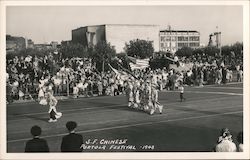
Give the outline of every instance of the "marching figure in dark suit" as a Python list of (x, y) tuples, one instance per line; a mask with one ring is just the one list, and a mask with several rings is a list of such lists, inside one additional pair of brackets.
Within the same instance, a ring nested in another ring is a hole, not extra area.
[(63, 137), (61, 145), (61, 151), (64, 152), (82, 152), (81, 146), (83, 143), (83, 139), (82, 135), (78, 134), (75, 133), (75, 128), (77, 127), (77, 123), (73, 121), (70, 121), (66, 123), (66, 128), (68, 129), (69, 133), (69, 134)]
[(33, 139), (30, 140), (26, 143), (25, 152), (49, 152), (49, 148), (46, 140), (40, 138), (39, 136), (40, 136), (42, 131), (40, 127), (38, 126), (33, 126), (31, 129), (31, 134), (33, 135)]

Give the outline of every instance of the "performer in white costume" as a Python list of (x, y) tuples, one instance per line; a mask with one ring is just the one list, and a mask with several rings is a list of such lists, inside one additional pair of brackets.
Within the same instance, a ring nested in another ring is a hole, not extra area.
[(152, 102), (153, 106), (150, 112), (151, 116), (158, 108), (160, 114), (162, 113), (163, 107), (159, 102), (158, 99), (158, 91), (157, 86), (156, 84), (152, 84), (151, 91), (152, 97), (151, 95), (152, 99)]
[(145, 94), (144, 92), (145, 96), (145, 108), (144, 106), (145, 111), (149, 111), (150, 114), (153, 114), (154, 111), (153, 106), (152, 99), (152, 95), (151, 91), (152, 93), (151, 86), (151, 85), (149, 81), (147, 81), (147, 83), (145, 87)]
[(49, 109), (48, 113), (50, 114), (50, 118), (48, 122), (56, 122), (58, 118), (59, 119), (62, 115), (62, 114), (61, 112), (57, 112), (56, 106), (58, 102), (56, 98), (54, 97), (50, 91), (46, 94), (48, 95), (48, 99)]
[(128, 103), (128, 107), (132, 107), (132, 106), (134, 102), (133, 87), (132, 83), (130, 82), (128, 82), (127, 89), (127, 93)]
[(134, 108), (139, 109), (140, 105), (140, 82), (137, 80), (134, 84), (133, 92), (134, 96)]

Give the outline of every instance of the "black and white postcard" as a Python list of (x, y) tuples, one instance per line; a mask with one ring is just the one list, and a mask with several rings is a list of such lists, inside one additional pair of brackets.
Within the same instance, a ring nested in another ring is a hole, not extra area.
[(22, 1), (0, 0), (1, 14), (1, 106), (0, 159), (137, 159), (249, 159), (249, 1), (240, 0), (212, 1), (69, 1)]

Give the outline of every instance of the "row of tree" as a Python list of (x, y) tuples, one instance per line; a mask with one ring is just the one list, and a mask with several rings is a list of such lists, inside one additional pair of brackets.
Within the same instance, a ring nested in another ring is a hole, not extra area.
[[(120, 54), (117, 56), (115, 48), (109, 43), (104, 42), (99, 42), (97, 45), (87, 48), (80, 44), (68, 43), (63, 43), (59, 49), (59, 53), (61, 58), (69, 58), (76, 57), (87, 58), (91, 58), (94, 63), (99, 71), (103, 71), (108, 69), (108, 63), (114, 63), (114, 65), (118, 63), (124, 67), (129, 68), (128, 66), (129, 60), (127, 56), (130, 56), (143, 59), (144, 58), (152, 58), (150, 63), (152, 68), (158, 68), (167, 67), (170, 62), (163, 56), (157, 56), (153, 59), (154, 50), (152, 42), (144, 40), (137, 39), (125, 44), (125, 53)], [(220, 51), (217, 47), (207, 47), (199, 48), (194, 50), (188, 47), (183, 47), (176, 52), (176, 55), (188, 57), (201, 54), (204, 55), (216, 56)], [(222, 46), (221, 51), (222, 56), (237, 57), (242, 57), (243, 43), (236, 43), (230, 46)], [(15, 55), (23, 55), (21, 56), (30, 55), (36, 55), (41, 56), (49, 53), (54, 51), (50, 50), (45, 51), (43, 50), (30, 49), (26, 49), (21, 51), (17, 54), (8, 54), (7, 59), (12, 57)], [(172, 54), (163, 52), (159, 52), (158, 55), (164, 55), (169, 57)]]
[[(194, 49), (188, 47), (184, 47), (180, 49), (176, 52), (176, 55), (180, 56), (184, 56), (189, 57), (193, 55), (200, 55), (202, 54), (210, 56), (218, 56), (220, 53), (220, 49), (216, 47), (210, 46), (206, 46), (208, 47), (205, 47)], [(243, 55), (243, 43), (240, 43), (238, 42), (232, 45), (226, 45), (221, 47), (221, 55), (219, 56), (240, 57)]]

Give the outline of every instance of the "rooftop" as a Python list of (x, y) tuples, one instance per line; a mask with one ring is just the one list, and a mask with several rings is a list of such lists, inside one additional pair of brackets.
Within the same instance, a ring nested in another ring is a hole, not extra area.
[(191, 32), (198, 33), (198, 31), (192, 30), (162, 30), (159, 32)]
[(74, 29), (72, 30), (76, 30), (88, 27), (92, 27), (103, 26), (145, 26), (158, 27), (158, 25), (146, 24), (102, 24), (100, 25), (89, 25), (81, 27)]

